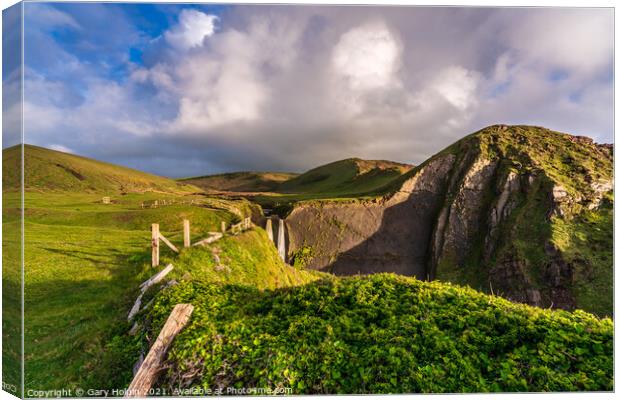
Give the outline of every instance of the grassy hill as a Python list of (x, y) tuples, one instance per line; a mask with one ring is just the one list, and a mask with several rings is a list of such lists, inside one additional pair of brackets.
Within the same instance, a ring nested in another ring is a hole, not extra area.
[[(328, 275), (320, 272), (300, 270), (285, 264), (280, 258), (273, 243), (269, 241), (266, 233), (263, 229), (257, 227), (234, 236), (227, 235), (220, 240), (206, 246), (186, 249), (177, 257), (168, 258), (164, 262), (171, 262), (174, 266), (173, 271), (167, 275), (165, 281), (146, 292), (143, 302), (145, 304), (158, 297), (161, 290), (171, 282), (180, 282), (174, 286), (193, 283), (221, 285), (233, 285), (242, 291), (251, 290), (261, 293), (279, 288), (289, 288), (311, 283), (319, 279), (331, 279)], [(126, 366), (135, 364), (137, 354), (148, 349), (141, 336), (133, 336), (126, 333), (130, 325), (122, 324), (119, 334), (110, 341), (102, 370), (106, 377), (100, 381), (112, 388), (125, 387), (132, 380), (132, 370)], [(146, 307), (139, 315), (139, 320), (151, 311), (152, 307)], [(136, 294), (138, 289), (136, 284), (135, 289)]]
[[(120, 330), (125, 328), (127, 311), (135, 299), (134, 293), (139, 284), (155, 272), (150, 266), (150, 225), (157, 222), (163, 234), (178, 245), (182, 242), (182, 219), (191, 220), (191, 233), (194, 240), (205, 236), (206, 232), (219, 230), (222, 221), (230, 225), (251, 214), (254, 208), (247, 200), (214, 199), (190, 194), (201, 189), (164, 178), (78, 156), (25, 145), (26, 180), (24, 233), (26, 246), (25, 257), (25, 309), (26, 389), (43, 389), (89, 387), (102, 388), (108, 383), (107, 372), (100, 368), (108, 353), (104, 345)], [(20, 283), (19, 265), (20, 225), (19, 159), (21, 148), (15, 147), (3, 150), (3, 265), (7, 266), (3, 274), (3, 298), (7, 307), (18, 300)], [(20, 333), (17, 326), (5, 323), (3, 334), (4, 341), (18, 347), (3, 347), (3, 359), (18, 368)], [(142, 203), (155, 200), (177, 201), (176, 205), (154, 208), (142, 208)], [(162, 245), (162, 263), (170, 260), (174, 253)], [(6, 316), (16, 316), (19, 308), (3, 309)], [(102, 195), (112, 196), (112, 204), (101, 204)], [(199, 206), (189, 204), (189, 200), (199, 202)]]
[[(24, 145), (24, 161), (25, 167), (24, 186), (26, 190), (103, 193), (162, 192), (191, 192), (200, 191), (196, 187), (180, 184), (172, 180), (128, 168), (75, 155), (30, 145)], [(6, 187), (18, 188), (20, 184), (20, 174), (19, 169), (3, 168), (3, 178)], [(19, 145), (3, 150), (3, 162), (7, 165), (15, 164), (14, 160), (19, 159), (21, 149)]]
[[(458, 215), (470, 225), (477, 218), (482, 228), (477, 234), (467, 238), (469, 245), (466, 252), (454, 239), (459, 233), (449, 226), (443, 234), (444, 247), (436, 265), (436, 278), (487, 289), (491, 281), (494, 288), (514, 299), (519, 291), (534, 290), (541, 294), (543, 303), (570, 308), (581, 308), (600, 315), (613, 315), (613, 150), (611, 146), (595, 144), (590, 138), (570, 135), (535, 126), (510, 126), (496, 125), (484, 129), (466, 137), (443, 151), (457, 156), (457, 163), (467, 164), (467, 157), (485, 160), (497, 166), (489, 184), (483, 185), (483, 192), (476, 205), (471, 199), (466, 203), (458, 204), (463, 185), (453, 185), (448, 191), (444, 208)], [(476, 208), (489, 210), (503, 216), (496, 218), (486, 214), (477, 215)], [(513, 177), (513, 187), (507, 184), (509, 176)], [(497, 212), (502, 201), (504, 205), (501, 213)]]
[(295, 194), (316, 194), (343, 195), (366, 194), (380, 189), (412, 168), (412, 166), (383, 160), (363, 160), (355, 158), (351, 158), (324, 165), (313, 169), (281, 184), (277, 191), (284, 193)]
[(174, 341), (159, 386), (166, 389), (247, 387), (270, 388), (291, 388), (294, 394), (333, 393), (383, 393), (613, 390), (613, 322), (608, 319), (601, 320), (584, 312), (554, 311), (516, 304), (469, 289), (438, 282), (424, 282), (388, 273), (369, 276), (320, 280), (301, 286), (261, 291), (251, 286), (215, 284), (199, 280), (184, 281), (159, 293), (150, 309), (141, 316), (145, 329), (139, 338), (124, 347), (126, 353), (136, 354), (156, 336), (175, 304), (190, 303), (196, 307), (189, 324)]
[(265, 172), (240, 172), (181, 179), (180, 182), (191, 184), (206, 190), (241, 192), (269, 192), (268, 194), (255, 196), (256, 200), (264, 204), (268, 204), (276, 202), (288, 202), (305, 199), (361, 196), (379, 192), (393, 181), (411, 169), (411, 165), (381, 160), (364, 160), (356, 158), (351, 158), (338, 161), (318, 167), (301, 174)]
[(235, 172), (233, 173), (228, 173), (180, 179), (179, 181), (188, 184), (192, 184), (205, 190), (241, 192), (267, 192), (276, 191), (281, 183), (296, 177), (299, 174), (290, 173), (268, 172)]
[[(308, 283), (327, 275), (314, 271), (306, 271), (294, 268), (284, 263), (278, 255), (274, 244), (270, 242), (265, 231), (256, 227), (237, 236), (228, 236), (208, 246), (188, 249), (175, 260), (175, 270), (174, 274), (178, 279), (187, 280), (215, 282), (244, 285), (248, 285), (260, 289), (274, 289), (280, 287), (289, 287)], [(220, 262), (216, 262), (214, 254), (218, 255)]]

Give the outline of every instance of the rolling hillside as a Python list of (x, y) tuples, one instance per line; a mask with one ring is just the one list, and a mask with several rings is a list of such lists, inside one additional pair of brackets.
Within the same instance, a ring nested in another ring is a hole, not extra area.
[(266, 172), (238, 172), (183, 179), (178, 181), (195, 185), (208, 191), (252, 192), (256, 193), (269, 192), (256, 198), (260, 203), (271, 203), (281, 201), (289, 202), (303, 199), (333, 197), (351, 197), (375, 193), (380, 191), (412, 168), (414, 166), (383, 160), (364, 160), (356, 158), (351, 158), (330, 163), (313, 169), (301, 174)]
[(194, 185), (208, 191), (254, 192), (267, 192), (276, 191), (281, 183), (296, 177), (299, 174), (289, 173), (267, 172), (235, 172), (233, 173), (228, 173), (180, 179), (179, 181), (188, 184)]
[[(24, 160), (25, 168), (24, 185), (26, 190), (101, 193), (130, 193), (153, 192), (184, 193), (200, 191), (201, 190), (190, 185), (180, 184), (170, 179), (115, 165), (75, 155), (30, 145), (24, 145)], [(3, 168), (3, 174), (4, 188), (18, 188), (20, 183), (19, 169)], [(14, 160), (19, 159), (20, 155), (20, 147), (16, 146), (3, 150), (3, 162), (7, 165), (14, 164)]]
[[(193, 240), (256, 211), (255, 200), (186, 196), (199, 188), (126, 168), (26, 145), (26, 280), (28, 319), (26, 320), (27, 388), (82, 387), (118, 388), (127, 386), (140, 353), (149, 348), (174, 304), (187, 301), (196, 306), (190, 324), (174, 342), (158, 386), (164, 388), (227, 387), (291, 387), (294, 393), (350, 393), (613, 390), (613, 323), (579, 310), (572, 312), (545, 308), (582, 309), (602, 317), (612, 315), (613, 147), (536, 127), (499, 125), (486, 128), (455, 143), (417, 167), (382, 161), (344, 160), (320, 167), (276, 185), (279, 193), (269, 193), (266, 199), (292, 203), (286, 219), (288, 264), (283, 263), (263, 229), (257, 227), (201, 248), (184, 249), (179, 256), (163, 246), (161, 263), (174, 262), (174, 272), (146, 294), (135, 335), (125, 317), (136, 296), (138, 285), (154, 273), (149, 263), (150, 223), (159, 223), (163, 234), (178, 245), (182, 240), (182, 218), (191, 219)], [(4, 231), (15, 231), (20, 224), (17, 170), (5, 168)], [(218, 185), (257, 187), (281, 178), (235, 174), (213, 178)], [(201, 198), (202, 207), (182, 203), (160, 208), (141, 208), (141, 201), (162, 198)], [(390, 273), (340, 278), (313, 270), (349, 275), (389, 272), (439, 280), (432, 283)], [(3, 151), (5, 165), (15, 164), (19, 148)], [(120, 194), (112, 204), (101, 204), (101, 194)], [(7, 274), (6, 287), (17, 287), (19, 276)], [(7, 253), (7, 265), (17, 265), (17, 254)], [(6, 246), (16, 247), (20, 238), (8, 236)]]
[(356, 158), (350, 158), (321, 166), (313, 169), (281, 184), (277, 191), (282, 193), (293, 194), (314, 194), (347, 195), (371, 193), (382, 188), (398, 177), (410, 170), (413, 166), (389, 161), (377, 160), (364, 160)]

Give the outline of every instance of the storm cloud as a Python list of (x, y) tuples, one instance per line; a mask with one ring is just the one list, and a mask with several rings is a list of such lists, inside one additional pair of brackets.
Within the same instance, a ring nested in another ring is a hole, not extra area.
[(356, 157), (418, 163), (467, 134), (494, 123), (542, 125), (552, 129), (589, 136), (600, 142), (613, 141), (613, 13), (611, 9), (572, 9), (289, 6), (235, 6), (216, 8), (161, 6), (145, 15), (144, 8), (110, 4), (25, 4), (25, 140), (29, 143), (65, 150), (168, 176), (187, 176), (237, 170), (299, 171), (338, 159)]

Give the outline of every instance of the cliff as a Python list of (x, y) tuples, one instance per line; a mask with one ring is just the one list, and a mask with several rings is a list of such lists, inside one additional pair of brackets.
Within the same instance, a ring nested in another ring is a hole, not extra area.
[(581, 308), (601, 314), (610, 314), (612, 309), (612, 271), (613, 148), (609, 145), (598, 145), (588, 138), (568, 135), (537, 127), (496, 125), (467, 136), (404, 175), (385, 196), (368, 200), (314, 201), (298, 203), (286, 219), (289, 261), (299, 266), (344, 275), (393, 272), (425, 279), (438, 279), (467, 285), (517, 301), (545, 307), (551, 306), (568, 309)]

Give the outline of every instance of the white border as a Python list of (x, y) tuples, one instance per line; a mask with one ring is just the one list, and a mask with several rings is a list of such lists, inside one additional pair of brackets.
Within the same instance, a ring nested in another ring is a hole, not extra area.
[[(553, 0), (525, 1), (509, 0), (499, 1), (488, 0), (410, 1), (394, 1), (376, 0), (372, 1), (356, 0), (340, 0), (288, 1), (276, 0), (266, 1), (254, 0), (194, 1), (172, 0), (157, 0), (143, 1), (139, 0), (101, 1), (60, 0), (60, 2), (83, 2), (102, 3), (107, 2), (130, 3), (155, 3), (252, 4), (310, 4), (333, 5), (375, 5), (440, 6), (491, 7), (606, 7), (614, 8), (614, 27), (618, 21), (615, 11), (616, 2), (609, 0)], [(593, 399), (610, 399), (615, 395), (608, 393), (568, 393), (528, 394), (513, 393), (505, 394), (438, 395), (393, 395), (388, 397), (395, 399), (408, 399), (419, 396), (434, 398), (444, 397), (470, 399), (486, 399), (490, 398), (509, 399), (530, 399), (543, 397), (547, 398), (578, 399), (584, 398)], [(618, 336), (615, 329), (616, 324), (614, 319), (614, 379), (616, 385), (620, 384), (620, 373), (615, 350), (618, 344)], [(618, 291), (620, 287), (620, 274), (614, 273), (614, 309), (618, 311)], [(614, 267), (617, 263), (620, 246), (616, 240), (614, 229)], [(16, 0), (0, 0), (2, 10), (19, 3)], [(619, 70), (614, 45), (614, 78), (618, 75)], [(618, 111), (614, 106), (614, 142), (618, 142), (618, 134), (615, 130), (615, 123)], [(6, 392), (0, 390), (0, 400), (16, 398)], [(22, 261), (24, 256), (23, 229), (23, 194), (22, 197)], [(619, 225), (620, 217), (614, 208), (614, 228)], [(359, 399), (366, 396), (338, 396), (342, 399)], [(618, 89), (618, 81), (614, 79), (614, 104), (615, 106), (615, 95)], [(22, 62), (23, 58), (23, 3), (22, 5)], [(22, 361), (22, 394), (24, 386), (24, 365)], [(614, 30), (614, 43), (618, 43), (618, 31)], [(23, 106), (22, 109), (22, 144), (24, 140), (23, 121)], [(24, 281), (22, 264), (22, 304), (24, 292), (23, 287)], [(618, 168), (617, 157), (614, 161), (614, 171)], [(24, 328), (23, 323), (24, 308), (22, 307), (22, 333)], [(24, 0), (24, 2), (47, 2), (36, 0)], [(289, 396), (289, 398), (302, 398), (306, 396)], [(617, 187), (618, 180), (616, 176), (613, 183)], [(23, 102), (23, 75), (22, 77), (22, 104)], [(312, 396), (321, 399), (330, 396)], [(2, 30), (2, 21), (0, 17), (0, 33)], [(0, 66), (2, 63), (2, 55), (0, 51)], [(23, 187), (23, 167), (22, 169), (22, 189)], [(0, 242), (3, 235), (0, 229)], [(2, 102), (0, 93), (0, 110)], [(22, 148), (22, 164), (23, 162), (23, 146)], [(22, 335), (22, 351), (24, 345)], [(3, 119), (0, 115), (0, 124)]]

